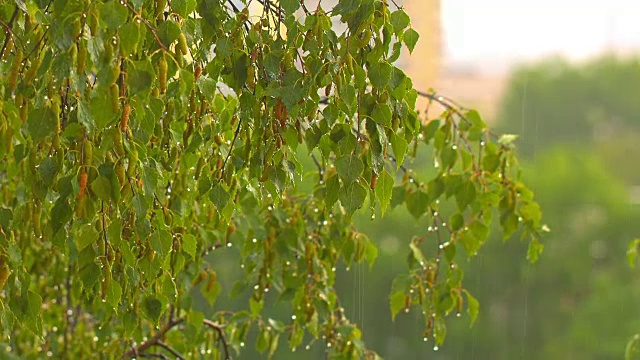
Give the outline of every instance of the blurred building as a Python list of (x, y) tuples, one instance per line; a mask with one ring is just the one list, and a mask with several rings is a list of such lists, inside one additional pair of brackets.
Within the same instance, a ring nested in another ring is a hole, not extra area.
[[(421, 35), (417, 45), (411, 55), (406, 50), (400, 61), (400, 65), (407, 74), (413, 79), (415, 88), (424, 91), (434, 90), (439, 93), (455, 100), (463, 106), (478, 109), (487, 121), (493, 120), (498, 103), (505, 87), (507, 77), (503, 74), (492, 71), (485, 71), (470, 64), (466, 65), (452, 64), (446, 61), (446, 52), (441, 17), (441, 0), (405, 0), (400, 2), (411, 18), (412, 27)], [(419, 110), (426, 108), (427, 101), (423, 100), (418, 103)]]

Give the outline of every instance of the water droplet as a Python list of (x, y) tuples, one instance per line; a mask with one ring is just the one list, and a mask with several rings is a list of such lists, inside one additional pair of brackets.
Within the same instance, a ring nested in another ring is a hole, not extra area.
[(371, 216), (371, 220), (375, 220), (376, 216), (375, 218), (375, 214), (372, 214)]
[(438, 351), (439, 349), (439, 348), (436, 344), (433, 348), (434, 351)]
[(296, 320), (297, 317), (294, 313), (291, 317), (292, 320)]
[(409, 308), (405, 308), (405, 313), (409, 313), (410, 311), (410, 309)]
[(227, 242), (226, 246), (227, 244), (227, 247), (232, 247), (232, 243), (231, 242)]
[(306, 345), (305, 348), (305, 350), (310, 350), (310, 345)]
[(461, 311), (460, 313), (459, 311), (457, 314), (456, 312), (456, 317), (461, 317), (462, 315)]
[(254, 287), (255, 290), (258, 290), (259, 288), (259, 284), (256, 284)]
[(245, 345), (244, 341), (243, 343), (242, 341), (240, 344), (241, 347), (244, 347)]
[(257, 241), (258, 240), (254, 237), (252, 240), (253, 243), (256, 243)]
[(428, 340), (428, 337), (424, 337), (423, 340), (425, 342), (429, 341)]

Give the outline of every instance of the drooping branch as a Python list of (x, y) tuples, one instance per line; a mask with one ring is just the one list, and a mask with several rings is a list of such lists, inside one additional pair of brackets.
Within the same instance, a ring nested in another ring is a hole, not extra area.
[(184, 322), (184, 318), (179, 318), (171, 321), (164, 325), (153, 337), (137, 346), (133, 347), (122, 356), (122, 359), (126, 359), (133, 358), (139, 354), (144, 352), (151, 347), (158, 344), (168, 331), (180, 324)]
[(226, 340), (223, 329), (224, 329), (224, 326), (222, 325), (207, 319), (204, 319), (204, 324), (218, 332), (220, 340), (222, 341), (224, 351), (225, 355), (224, 360), (232, 360), (229, 350), (227, 341)]
[[(177, 318), (169, 321), (148, 340), (136, 346), (135, 344), (126, 352), (122, 355), (122, 359), (128, 359), (138, 357), (156, 357), (163, 358), (164, 355), (147, 353), (146, 351), (152, 347), (157, 346), (172, 354), (176, 359), (184, 360), (184, 356), (163, 341), (164, 338), (167, 332), (185, 322), (185, 318)], [(204, 318), (203, 324), (217, 332), (222, 342), (225, 355), (224, 360), (232, 360), (230, 353), (228, 344), (225, 337), (224, 332), (225, 325)]]

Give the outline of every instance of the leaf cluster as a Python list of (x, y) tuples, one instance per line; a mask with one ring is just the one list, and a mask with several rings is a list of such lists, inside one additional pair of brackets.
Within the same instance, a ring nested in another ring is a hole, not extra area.
[[(444, 341), (445, 315), (466, 305), (473, 320), (478, 314), (478, 303), (462, 286), (462, 274), (455, 262), (458, 246), (473, 257), (487, 237), (495, 208), (507, 238), (521, 228), (524, 237), (532, 237), (529, 256), (533, 261), (539, 255), (540, 210), (526, 186), (519, 182), (510, 136), (493, 139), (477, 112), (464, 110), (435, 95), (418, 93), (402, 70), (394, 66), (403, 45), (412, 51), (419, 39), (405, 11), (380, 0), (340, 1), (333, 9), (309, 8), (300, 1), (261, 2), (264, 11), (253, 14), (248, 4), (217, 0), (106, 0), (0, 1), (2, 25), (0, 74), (0, 284), (3, 289), (0, 318), (14, 352), (24, 356), (44, 352), (79, 359), (97, 352), (110, 355), (191, 357), (199, 351), (229, 358), (233, 350), (240, 351), (251, 331), (257, 331), (256, 349), (272, 355), (285, 337), (291, 349), (320, 340), (331, 358), (376, 357), (362, 342), (360, 330), (345, 315), (334, 287), (337, 266), (376, 260), (377, 246), (350, 224), (353, 213), (367, 205), (375, 212), (404, 204), (416, 219), (426, 215), (434, 224), (424, 235), (410, 241), (409, 274), (394, 283), (391, 296), (392, 314), (415, 305), (423, 308), (427, 336), (433, 333), (439, 345)], [(437, 175), (426, 183), (414, 178), (406, 164), (420, 146), (433, 149)], [(237, 252), (243, 277), (227, 289), (218, 264), (210, 261), (212, 253)], [(426, 96), (446, 108), (441, 117), (428, 121), (414, 109), (417, 97)], [(285, 321), (264, 317), (263, 308), (276, 302), (288, 303), (292, 316)], [(248, 301), (243, 311), (229, 311), (215, 305), (222, 292)], [(197, 291), (208, 301), (207, 311), (195, 305)], [(457, 206), (449, 215), (439, 211), (449, 201)], [(429, 242), (437, 244), (437, 251), (427, 254), (421, 249)], [(314, 184), (310, 191), (301, 191), (303, 180)]]

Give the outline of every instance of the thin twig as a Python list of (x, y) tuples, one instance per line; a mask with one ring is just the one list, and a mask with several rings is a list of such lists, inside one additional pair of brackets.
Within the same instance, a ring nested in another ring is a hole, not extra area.
[(136, 356), (136, 354), (141, 353), (153, 346), (158, 344), (161, 338), (170, 330), (176, 326), (184, 322), (184, 318), (180, 318), (171, 321), (166, 324), (150, 339), (142, 343), (138, 346), (133, 348), (125, 353), (122, 358), (125, 359), (132, 358)]
[(323, 181), (324, 179), (324, 170), (320, 163), (319, 163), (317, 159), (313, 153), (311, 153), (311, 157), (313, 161), (318, 169), (318, 172), (320, 177), (320, 181)]
[(206, 319), (203, 320), (204, 324), (209, 327), (217, 331), (222, 342), (224, 350), (225, 355), (224, 360), (232, 360), (232, 358), (230, 354), (228, 344), (225, 337), (224, 332), (224, 325), (222, 325), (216, 322)]
[(173, 355), (176, 359), (183, 360), (185, 359), (183, 355), (173, 348), (160, 340), (158, 340), (156, 344), (157, 346), (161, 347)]
[(165, 51), (169, 50), (167, 48), (162, 42), (157, 34), (157, 29), (152, 26), (146, 19), (136, 12), (134, 8), (130, 3), (125, 1), (126, 2), (123, 2), (130, 10), (134, 15), (134, 18), (138, 19), (144, 23), (145, 25), (151, 32), (159, 46)]
[(242, 122), (240, 118), (238, 118), (238, 124), (236, 128), (232, 142), (230, 146), (229, 151), (223, 163), (222, 167), (221, 178), (223, 178), (226, 167), (226, 165), (230, 157), (233, 150), (234, 145), (238, 137), (241, 127)]
[(5, 28), (6, 32), (6, 36), (1, 50), (0, 51), (0, 55), (4, 54), (4, 52), (7, 46), (9, 40), (11, 36), (9, 35), (13, 34), (15, 36), (12, 29), (13, 23), (18, 14), (18, 6), (16, 5), (14, 9), (14, 11), (8, 23), (1, 22), (1, 19), (0, 21), (3, 27)]

